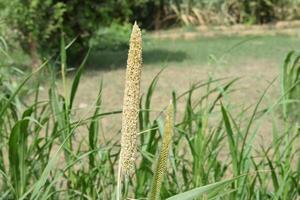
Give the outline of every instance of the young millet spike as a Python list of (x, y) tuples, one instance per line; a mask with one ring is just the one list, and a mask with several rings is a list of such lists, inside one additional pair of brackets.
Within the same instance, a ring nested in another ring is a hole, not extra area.
[(140, 86), (141, 75), (142, 61), (142, 44), (141, 31), (136, 22), (133, 26), (131, 35), (127, 63), (125, 87), (123, 103), (122, 124), (122, 133), (121, 144), (120, 161), (122, 174), (126, 174), (128, 175), (133, 173), (135, 168), (135, 163), (137, 148), (138, 117), (139, 113)]
[(150, 193), (149, 192), (150, 196), (149, 200), (155, 200), (159, 199), (159, 196), (163, 179), (163, 178), (167, 165), (168, 158), (169, 154), (169, 150), (171, 145), (173, 133), (173, 128), (174, 124), (173, 120), (174, 112), (173, 103), (171, 102), (168, 107), (167, 110), (167, 114), (164, 127), (164, 131), (162, 140), (162, 144), (160, 152), (157, 163), (156, 168), (154, 172), (154, 176), (152, 181), (152, 185)]

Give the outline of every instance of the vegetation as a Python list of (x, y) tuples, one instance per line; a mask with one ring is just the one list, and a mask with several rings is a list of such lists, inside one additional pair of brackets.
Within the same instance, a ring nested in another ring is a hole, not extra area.
[(72, 56), (83, 59), (84, 53), (91, 47), (101, 49), (106, 48), (110, 48), (114, 49), (126, 46), (127, 43), (125, 38), (128, 38), (130, 31), (129, 24), (137, 20), (143, 28), (149, 30), (165, 28), (180, 25), (199, 25), (204, 26), (220, 24), (225, 25), (229, 25), (238, 23), (247, 24), (257, 24), (268, 23), (280, 20), (288, 20), (299, 19), (299, 0), (233, 0), (229, 1), (219, 0), (138, 0), (115, 1), (113, 0), (105, 1), (83, 1), (76, 0), (69, 2), (58, 0), (49, 0), (45, 1), (39, 0), (29, 1), (9, 0), (0, 0), (0, 31), (7, 41), (15, 45), (19, 45), (23, 48), (24, 52), (31, 56), (32, 62), (31, 66), (35, 67), (39, 66), (45, 57), (56, 55), (58, 52), (61, 34), (63, 34), (68, 42), (74, 41), (73, 47), (69, 50)]
[[(0, 138), (0, 168), (1, 180), (0, 198), (5, 199), (114, 199), (119, 189), (123, 198), (184, 199), (296, 199), (300, 196), (299, 124), (281, 118), (282, 105), (289, 105), (291, 98), (294, 105), (299, 100), (292, 92), (298, 83), (298, 70), (294, 70), (296, 61), (289, 54), (283, 67), (282, 79), (283, 91), (279, 98), (267, 105), (261, 103), (269, 89), (267, 88), (255, 105), (248, 108), (234, 108), (226, 97), (232, 95), (232, 86), (237, 83), (238, 79), (208, 77), (208, 80), (195, 83), (183, 93), (170, 92), (171, 105), (167, 108), (167, 117), (163, 116), (164, 110), (157, 115), (153, 112), (156, 105), (151, 105), (161, 71), (149, 85), (147, 93), (140, 98), (139, 104), (137, 144), (138, 155), (132, 175), (124, 178), (121, 187), (117, 188), (118, 182), (117, 168), (120, 152), (120, 132), (102, 132), (101, 121), (112, 116), (122, 114), (121, 109), (103, 113), (102, 98), (109, 98), (102, 95), (102, 85), (100, 81), (98, 94), (94, 104), (84, 115), (77, 116), (74, 103), (87, 56), (78, 68), (69, 91), (67, 87), (66, 73), (67, 59), (66, 52), (70, 47), (62, 36), (60, 40), (61, 46), (59, 59), (62, 88), (57, 83), (57, 74), (50, 62), (45, 62), (32, 73), (27, 74), (3, 64), (0, 69)], [(272, 121), (272, 144), (260, 145), (258, 128), (266, 117)], [(40, 89), (43, 80), (48, 77), (50, 82), (47, 99), (42, 101)], [(179, 101), (185, 101), (184, 114), (178, 115)], [(5, 48), (0, 48), (9, 59), (9, 53)], [(111, 136), (105, 140), (99, 139), (101, 135)], [(289, 117), (288, 109), (284, 109), (284, 116)], [(135, 65), (140, 62), (128, 62)]]
[(229, 1), (217, 0), (209, 1), (211, 0), (203, 0), (195, 1), (191, 0), (189, 1), (174, 1), (177, 2), (176, 6), (172, 6), (173, 9), (177, 16), (184, 24), (191, 25), (199, 25), (222, 24), (233, 24), (237, 23), (254, 24), (259, 24), (273, 22), (277, 20), (281, 20), (294, 19), (299, 17), (298, 12), (299, 6), (299, 1), (287, 0), (233, 0)]
[[(128, 10), (127, 3), (121, 3), (113, 1), (109, 1), (106, 3), (102, 1), (93, 2), (89, 1), (74, 1), (70, 2), (50, 0), (44, 1), (39, 0), (29, 1), (22, 1), (14, 0), (10, 1), (4, 0), (0, 0), (1, 10), (1, 21), (7, 25), (3, 28), (8, 28), (11, 30), (9, 35), (13, 35), (13, 37), (6, 39), (15, 39), (21, 46), (31, 57), (33, 61), (33, 65), (36, 66), (40, 64), (40, 59), (50, 55), (51, 56), (56, 53), (60, 43), (60, 39), (62, 32), (68, 42), (76, 39), (71, 52), (77, 56), (85, 53), (89, 47), (89, 40), (96, 34), (97, 30), (105, 26), (109, 26), (113, 20), (119, 21), (120, 23), (124, 23)], [(118, 16), (114, 14), (118, 12)]]
[[(217, 35), (213, 37), (201, 36), (196, 31), (188, 30), (180, 30), (184, 36), (184, 33), (196, 35), (188, 40), (183, 37), (178, 37), (175, 41), (172, 37), (160, 38), (156, 38), (151, 34), (146, 32), (143, 36), (143, 62), (145, 66), (152, 69), (161, 67), (166, 65), (183, 69), (190, 67), (196, 68), (200, 70), (205, 68), (208, 65), (216, 69), (223, 69), (232, 67), (249, 66), (256, 66), (258, 69), (260, 65), (265, 64), (270, 67), (278, 68), (278, 64), (284, 60), (286, 52), (288, 52), (292, 49), (299, 50), (300, 42), (298, 36), (288, 36), (282, 34), (250, 36), (223, 36)], [(113, 69), (125, 67), (127, 57), (128, 49), (119, 49), (117, 50), (105, 49), (99, 50), (92, 50), (86, 65), (89, 69)], [(166, 31), (166, 35), (177, 34), (177, 31)], [(128, 34), (127, 41), (129, 37)]]
[(283, 115), (285, 119), (292, 118), (295, 122), (295, 120), (298, 121), (299, 117), (299, 109), (298, 105), (300, 90), (299, 92), (300, 86), (300, 67), (299, 62), (300, 56), (298, 55), (293, 51), (287, 55), (284, 64), (282, 68), (281, 80), (282, 90), (282, 95), (284, 99), (283, 110)]

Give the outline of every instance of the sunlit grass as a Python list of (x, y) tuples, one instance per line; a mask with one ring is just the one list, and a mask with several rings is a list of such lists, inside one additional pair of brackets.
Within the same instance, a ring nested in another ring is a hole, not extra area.
[[(102, 100), (111, 97), (103, 95), (102, 83), (99, 77), (99, 90), (94, 91), (98, 96), (83, 114), (76, 116), (76, 98), (86, 60), (84, 60), (72, 79), (65, 80), (66, 72), (66, 48), (62, 37), (62, 44), (58, 58), (61, 67), (60, 71), (64, 86), (62, 90), (57, 83), (57, 71), (48, 61), (35, 72), (28, 75), (17, 72), (21, 80), (16, 79), (16, 69), (1, 65), (0, 94), (0, 199), (114, 199), (118, 189), (124, 198), (148, 199), (198, 199), (297, 199), (299, 195), (300, 170), (299, 149), (299, 124), (282, 119), (282, 105), (286, 104), (285, 91), (278, 95), (278, 99), (271, 99), (268, 105), (261, 105), (263, 100), (275, 81), (271, 81), (254, 105), (246, 108), (240, 107), (232, 109), (232, 103), (223, 97), (234, 95), (232, 88), (239, 80), (235, 78), (200, 77), (198, 81), (181, 93), (170, 90), (168, 94), (173, 103), (167, 108), (169, 102), (160, 102), (166, 109), (153, 113), (157, 105), (153, 104), (152, 98), (154, 93), (158, 92), (159, 77), (163, 71), (153, 78), (145, 95), (140, 98), (139, 107), (138, 154), (132, 175), (126, 177), (121, 187), (117, 189), (117, 169), (120, 152), (120, 131), (112, 132), (103, 132), (101, 121), (113, 115), (120, 116), (121, 110), (103, 111)], [(259, 128), (264, 120), (270, 120), (273, 124), (270, 144), (261, 144)], [(39, 87), (42, 83), (42, 72), (46, 74), (50, 81), (47, 99), (41, 100)], [(182, 48), (183, 42), (178, 41), (178, 48), (182, 51), (198, 48), (198, 44), (185, 41), (187, 46)], [(180, 101), (185, 104), (183, 115), (177, 112)], [(173, 45), (167, 45), (164, 40), (160, 45), (171, 51)], [(29, 95), (36, 96), (30, 102), (22, 100)], [(262, 53), (263, 49), (253, 51), (250, 56)], [(215, 52), (223, 52), (221, 46), (216, 45)], [(106, 141), (101, 141), (100, 135), (108, 135)], [(197, 56), (192, 62), (199, 61)], [(199, 39), (203, 43), (210, 42)], [(268, 57), (265, 53), (261, 58)], [(283, 123), (283, 128), (277, 125)]]
[[(272, 66), (282, 62), (286, 53), (292, 49), (299, 50), (300, 42), (299, 37), (283, 35), (267, 36), (232, 36), (198, 37), (190, 39), (184, 39), (180, 38), (176, 39), (158, 39), (150, 37), (146, 34), (143, 46), (143, 55), (145, 67), (160, 67), (166, 64), (180, 67), (197, 66), (201, 67), (210, 64), (213, 66), (226, 67), (248, 65), (260, 65), (261, 63)], [(95, 69), (99, 69), (103, 68), (108, 69), (124, 68), (126, 62), (127, 50), (118, 50), (93, 51), (87, 65)]]

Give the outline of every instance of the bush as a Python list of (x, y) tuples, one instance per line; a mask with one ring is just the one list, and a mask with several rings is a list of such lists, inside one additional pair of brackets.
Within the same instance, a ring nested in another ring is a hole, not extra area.
[[(45, 1), (41, 0), (28, 1), (10, 0), (0, 0), (1, 10), (1, 18), (8, 28), (12, 29), (13, 38), (19, 42), (25, 53), (29, 54), (33, 61), (32, 65), (37, 66), (40, 64), (39, 59), (43, 57), (48, 57), (58, 52), (61, 35), (62, 32), (67, 41), (71, 41), (76, 38), (75, 42), (70, 50), (73, 54), (84, 55), (89, 47), (89, 40), (99, 28), (109, 26), (112, 20), (117, 18), (119, 22), (127, 21), (129, 13), (131, 13), (126, 2), (106, 1), (81, 1), (77, 0), (66, 3), (65, 1), (57, 0), (49, 0)], [(11, 35), (6, 34), (5, 37), (10, 37), (12, 40)]]
[(130, 34), (131, 29), (131, 25), (127, 24), (121, 25), (115, 22), (108, 27), (99, 27), (92, 38), (90, 40), (89, 46), (94, 49), (98, 50), (109, 49), (115, 50), (128, 48), (128, 42)]

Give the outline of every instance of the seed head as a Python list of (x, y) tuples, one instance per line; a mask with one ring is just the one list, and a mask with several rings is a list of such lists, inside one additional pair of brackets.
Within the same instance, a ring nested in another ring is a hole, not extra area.
[(122, 124), (122, 134), (121, 143), (120, 162), (121, 166), (122, 174), (132, 174), (134, 170), (135, 166), (135, 162), (137, 149), (137, 141), (138, 121), (139, 109), (140, 87), (141, 74), (142, 62), (142, 43), (141, 32), (136, 22), (133, 27), (130, 39), (130, 43), (128, 55), (126, 74), (125, 87), (123, 103)]
[(173, 105), (171, 101), (167, 109), (167, 114), (164, 127), (164, 131), (162, 140), (162, 144), (160, 152), (157, 163), (156, 168), (154, 172), (154, 176), (152, 181), (152, 185), (150, 193), (150, 200), (155, 200), (159, 199), (160, 191), (163, 179), (164, 174), (167, 166), (168, 157), (169, 153), (169, 149), (171, 145), (173, 133), (173, 116), (174, 114)]

